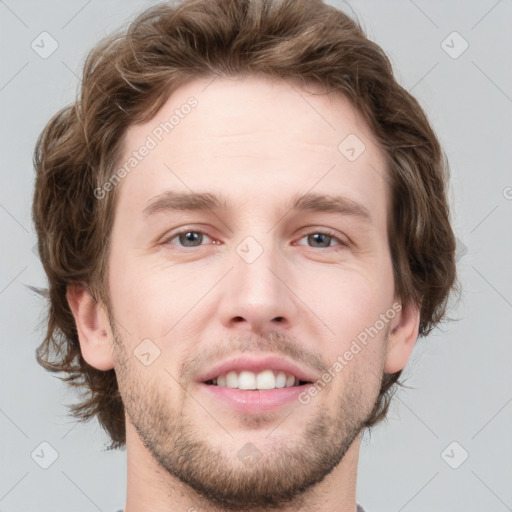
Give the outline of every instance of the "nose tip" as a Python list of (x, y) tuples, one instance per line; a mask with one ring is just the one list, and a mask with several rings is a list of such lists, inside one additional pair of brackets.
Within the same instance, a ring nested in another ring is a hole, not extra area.
[(253, 261), (248, 261), (237, 253), (234, 258), (234, 267), (232, 271), (224, 282), (222, 290), (218, 297), (219, 303), (217, 310), (221, 323), (227, 328), (253, 332), (261, 335), (278, 327), (283, 328), (290, 327), (298, 306), (286, 282), (293, 283), (293, 275), (290, 275), (290, 268), (281, 251), (274, 249), (270, 240), (260, 255)]

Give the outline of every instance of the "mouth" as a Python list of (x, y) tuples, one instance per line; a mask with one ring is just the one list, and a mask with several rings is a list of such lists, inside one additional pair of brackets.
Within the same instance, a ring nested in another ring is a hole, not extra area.
[(197, 382), (212, 386), (225, 387), (243, 390), (269, 390), (300, 386), (313, 383), (317, 379), (315, 375), (307, 369), (286, 358), (272, 355), (246, 354), (248, 355), (239, 355), (215, 365), (197, 378)]
[(285, 407), (295, 407), (300, 405), (298, 398), (316, 379), (312, 373), (288, 359), (270, 355), (262, 356), (253, 354), (235, 357), (216, 365), (196, 380), (200, 391), (221, 405), (245, 414), (258, 415), (268, 412), (277, 411)]
[(236, 371), (233, 370), (203, 382), (208, 385), (242, 390), (257, 391), (278, 389), (301, 386), (312, 383), (308, 381), (303, 380), (289, 372), (269, 369), (258, 372), (248, 370)]

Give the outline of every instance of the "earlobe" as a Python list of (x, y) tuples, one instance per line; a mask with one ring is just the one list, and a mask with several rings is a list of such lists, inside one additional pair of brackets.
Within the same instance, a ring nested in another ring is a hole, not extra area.
[(409, 360), (418, 337), (420, 318), (420, 311), (418, 306), (412, 303), (407, 303), (399, 312), (392, 323), (392, 328), (390, 331), (387, 346), (387, 351), (385, 367), (385, 372), (391, 374), (404, 369)]
[(106, 312), (104, 307), (101, 303), (96, 301), (89, 291), (84, 287), (78, 284), (68, 285), (66, 296), (69, 305), (74, 317), (78, 335), (82, 355), (86, 362), (98, 370), (105, 371), (114, 368), (111, 343), (112, 335), (110, 326)]

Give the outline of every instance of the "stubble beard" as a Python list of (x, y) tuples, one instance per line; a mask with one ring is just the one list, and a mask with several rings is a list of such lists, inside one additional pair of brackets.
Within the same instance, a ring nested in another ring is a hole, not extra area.
[[(128, 357), (123, 340), (113, 328), (115, 339), (118, 381), (128, 419), (151, 455), (164, 471), (190, 488), (205, 506), (227, 511), (245, 511), (274, 510), (292, 505), (297, 511), (306, 505), (310, 492), (331, 473), (342, 460), (356, 438), (364, 428), (374, 406), (377, 396), (369, 392), (359, 376), (346, 380), (335, 409), (331, 411), (324, 405), (318, 406), (310, 418), (299, 441), (274, 443), (271, 449), (261, 449), (257, 462), (247, 468), (237, 456), (237, 450), (228, 451), (217, 447), (208, 442), (208, 428), (194, 423), (184, 412), (186, 405), (200, 408), (183, 388), (180, 408), (170, 408), (171, 401), (156, 385), (139, 382), (133, 377), (139, 374)], [(241, 425), (259, 427), (267, 421), (269, 432), (280, 421), (269, 423), (267, 415), (259, 417), (241, 416)], [(303, 418), (305, 406), (297, 402), (297, 407), (276, 429), (285, 429), (294, 424), (293, 417)], [(262, 434), (259, 430), (254, 437), (254, 446), (262, 448)], [(237, 435), (224, 433), (230, 444)], [(211, 425), (222, 430), (213, 419)], [(321, 392), (312, 401), (321, 399)], [(271, 436), (264, 439), (267, 446)]]

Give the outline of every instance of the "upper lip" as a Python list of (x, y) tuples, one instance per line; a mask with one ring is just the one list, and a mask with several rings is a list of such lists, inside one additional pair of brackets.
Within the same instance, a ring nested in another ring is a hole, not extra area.
[(239, 372), (245, 370), (251, 371), (257, 373), (268, 369), (278, 371), (282, 371), (293, 375), (302, 381), (312, 382), (316, 380), (315, 376), (310, 372), (303, 369), (293, 362), (285, 358), (271, 355), (265, 356), (239, 356), (228, 359), (215, 365), (206, 372), (198, 377), (198, 382), (206, 382), (219, 376), (227, 373), (233, 371)]

